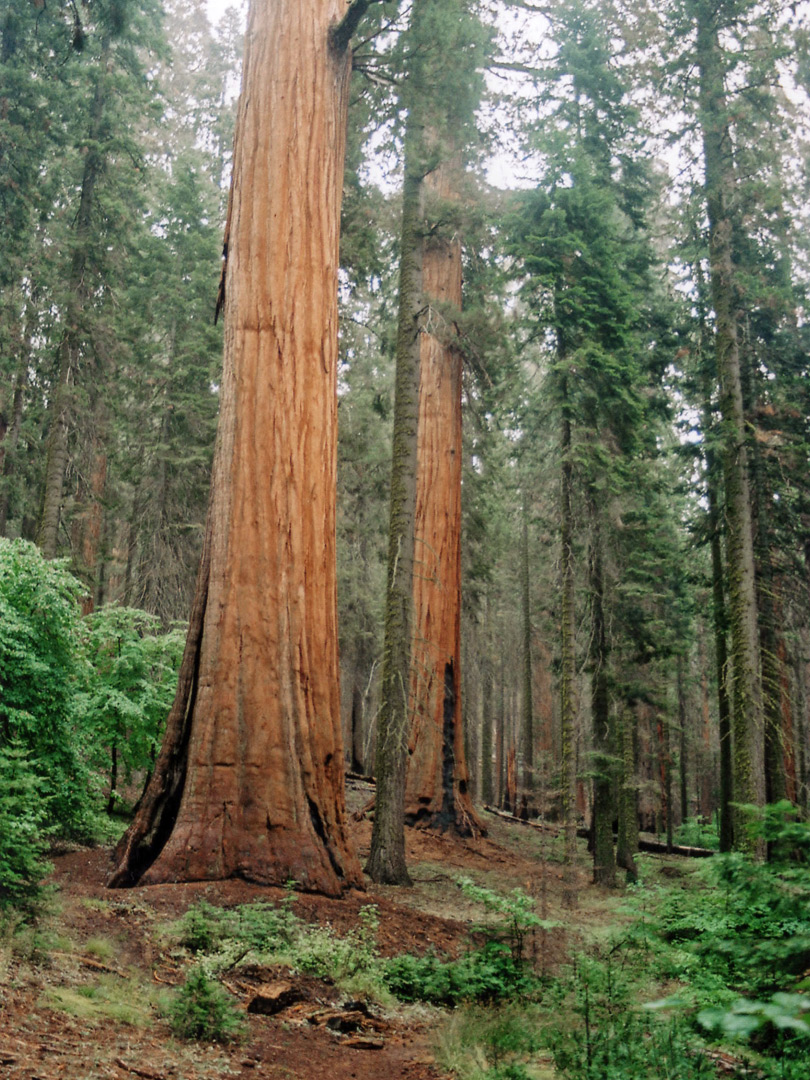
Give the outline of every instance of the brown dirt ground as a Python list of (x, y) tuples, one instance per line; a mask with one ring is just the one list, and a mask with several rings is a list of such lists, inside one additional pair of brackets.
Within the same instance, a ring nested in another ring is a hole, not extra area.
[[(360, 1036), (371, 1036), (375, 1049), (350, 1045), (355, 1035), (340, 1035), (326, 1027), (323, 1018), (343, 1003), (338, 990), (314, 979), (300, 980), (305, 999), (273, 1016), (247, 1015), (248, 1034), (238, 1046), (224, 1047), (174, 1040), (155, 1006), (159, 994), (184, 980), (183, 964), (158, 931), (202, 898), (220, 907), (280, 899), (284, 891), (238, 880), (157, 886), (111, 891), (104, 886), (111, 853), (106, 849), (81, 849), (54, 856), (52, 882), (57, 892), (50, 912), (36, 928), (18, 933), (14, 948), (0, 942), (0, 1080), (213, 1080), (220, 1077), (253, 1080), (438, 1080), (446, 1076), (437, 1066), (432, 1051), (442, 1012), (426, 1008), (374, 1009)], [(564, 922), (567, 928), (546, 933), (532, 944), (537, 962), (551, 968), (564, 956), (571, 937), (570, 919), (562, 919), (560, 866), (554, 859), (556, 839), (488, 816), (489, 835), (472, 841), (409, 829), (406, 846), (415, 886), (408, 889), (372, 886), (338, 900), (298, 894), (293, 908), (305, 921), (329, 923), (338, 933), (356, 925), (359, 908), (376, 903), (380, 919), (378, 943), (382, 954), (422, 953), (428, 948), (457, 955), (481, 921), (481, 910), (467, 901), (456, 884), (462, 874), (499, 891), (520, 887), (537, 897), (541, 915)], [(371, 827), (365, 818), (352, 824), (361, 859), (367, 856)], [(349, 789), (350, 807), (361, 808), (368, 795), (361, 784)], [(100, 997), (116, 1006), (94, 1013), (92, 1003)], [(252, 981), (270, 981), (278, 972), (256, 972)], [(587, 911), (598, 916), (599, 897), (590, 897)], [(247, 1002), (249, 985), (232, 988)], [(581, 886), (588, 879), (582, 865)]]

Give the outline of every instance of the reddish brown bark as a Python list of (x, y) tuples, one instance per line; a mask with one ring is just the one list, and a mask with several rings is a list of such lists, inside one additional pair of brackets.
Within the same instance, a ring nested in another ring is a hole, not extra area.
[[(417, 485), (415, 520), (414, 624), (411, 675), (411, 721), (405, 801), (406, 823), (457, 831), (464, 836), (485, 832), (470, 801), (464, 746), (460, 685), (462, 414), (461, 407), (462, 355), (453, 340), (454, 330), (441, 308), (461, 309), (462, 293), (461, 245), (457, 239), (438, 239), (426, 244), (423, 256), (423, 293), (431, 308), (420, 340), (421, 364), (419, 400)], [(426, 185), (441, 198), (453, 197), (452, 166), (442, 165), (426, 179)]]
[(220, 417), (205, 544), (178, 691), (154, 775), (132, 826), (119, 846), (113, 885), (242, 876), (265, 884), (295, 879), (303, 888), (335, 895), (363, 880), (346, 832), (336, 626), (335, 507), (338, 234), (350, 55), (331, 46), (328, 33), (346, 9), (342, 0), (279, 0), (250, 4), (242, 92), (237, 121), (225, 299), (225, 348)]

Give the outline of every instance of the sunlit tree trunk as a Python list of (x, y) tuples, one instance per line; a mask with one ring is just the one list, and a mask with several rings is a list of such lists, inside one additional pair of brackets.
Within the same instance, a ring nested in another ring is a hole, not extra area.
[(294, 878), (303, 888), (334, 895), (363, 881), (346, 832), (337, 648), (335, 543), (337, 296), (338, 237), (350, 54), (329, 32), (346, 11), (343, 0), (254, 0), (249, 10), (243, 80), (234, 150), (234, 179), (227, 238), (224, 363), (219, 424), (204, 548), (177, 695), (153, 776), (132, 826), (119, 845), (113, 885), (241, 876), (257, 882), (278, 884)]

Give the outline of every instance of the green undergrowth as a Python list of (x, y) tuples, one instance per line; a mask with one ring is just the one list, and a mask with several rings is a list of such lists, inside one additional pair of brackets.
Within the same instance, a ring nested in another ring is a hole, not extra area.
[(487, 917), (477, 930), (485, 942), (454, 959), (437, 955), (382, 957), (377, 949), (378, 912), (373, 904), (360, 909), (356, 927), (341, 935), (330, 925), (305, 924), (292, 910), (294, 895), (292, 891), (278, 904), (256, 902), (226, 910), (200, 901), (169, 929), (169, 935), (180, 948), (192, 954), (201, 972), (212, 979), (245, 965), (271, 964), (332, 982), (345, 991), (383, 1001), (423, 1002), (451, 1006), (470, 1001), (491, 1002), (533, 995), (540, 983), (523, 958), (527, 936), (536, 928), (550, 926), (535, 915), (532, 901), (518, 890), (503, 897), (466, 879), (457, 882), (467, 898), (483, 907)]
[(708, 1080), (718, 1075), (713, 1054), (721, 1051), (733, 1077), (757, 1076), (759, 1080), (808, 1080), (810, 1062), (810, 825), (799, 820), (793, 807), (783, 803), (752, 814), (753, 837), (768, 846), (768, 863), (735, 853), (683, 866), (683, 878), (663, 881), (654, 874), (655, 859), (642, 860), (641, 883), (616, 903), (624, 928), (584, 947), (553, 977), (542, 981), (531, 996), (487, 1009), (466, 1007), (456, 1012), (446, 1027), (441, 1048), (443, 1064), (465, 1080), (642, 1080)]

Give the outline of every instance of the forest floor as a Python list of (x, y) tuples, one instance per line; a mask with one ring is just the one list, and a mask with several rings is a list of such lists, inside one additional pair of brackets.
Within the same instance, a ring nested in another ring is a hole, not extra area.
[[(53, 896), (36, 927), (17, 929), (13, 943), (0, 943), (0, 1080), (299, 1080), (444, 1080), (434, 1054), (447, 1011), (425, 1006), (361, 1007), (360, 1026), (341, 1023), (342, 1013), (357, 1016), (358, 1006), (332, 985), (309, 976), (292, 976), (299, 999), (272, 1016), (247, 1015), (247, 1033), (238, 1043), (224, 1046), (176, 1039), (161, 1012), (160, 998), (183, 983), (189, 960), (167, 945), (166, 929), (199, 900), (227, 908), (257, 900), (280, 902), (285, 890), (256, 886), (240, 880), (156, 886), (114, 891), (105, 888), (111, 851), (102, 848), (72, 850), (53, 855)], [(578, 872), (582, 904), (576, 914), (561, 911), (561, 868), (555, 857), (555, 841), (541, 831), (485, 814), (489, 836), (466, 840), (414, 830), (407, 831), (408, 862), (414, 882), (413, 888), (369, 887), (339, 900), (297, 893), (292, 909), (303, 921), (330, 924), (337, 934), (357, 927), (359, 909), (373, 903), (379, 911), (378, 947), (381, 955), (424, 954), (428, 948), (455, 956), (468, 942), (482, 911), (463, 896), (456, 882), (461, 875), (500, 893), (518, 887), (537, 898), (542, 917), (560, 922), (563, 928), (543, 933), (533, 945), (537, 965), (552, 971), (578, 941), (619, 920), (616, 895), (591, 887), (583, 844)], [(290, 975), (267, 968), (230, 987), (245, 1005), (256, 985)], [(361, 859), (367, 855), (372, 826), (366, 819), (352, 822)], [(362, 806), (369, 792), (360, 783), (349, 790), (350, 809)]]

